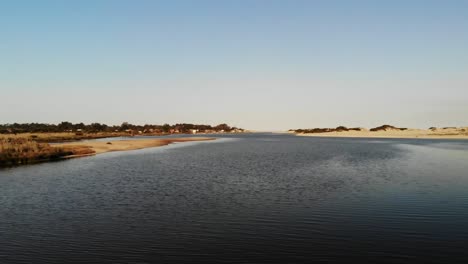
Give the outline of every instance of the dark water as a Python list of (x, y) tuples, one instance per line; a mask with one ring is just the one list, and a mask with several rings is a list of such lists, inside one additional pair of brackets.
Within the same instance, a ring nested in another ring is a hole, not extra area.
[(468, 263), (468, 141), (419, 140), (335, 139), (296, 137), (288, 135), (261, 134), (228, 136), (213, 142), (182, 143), (160, 148), (105, 154), (93, 157), (0, 170), (0, 263), (262, 263), (276, 263), (349, 262), (357, 260), (361, 263)]

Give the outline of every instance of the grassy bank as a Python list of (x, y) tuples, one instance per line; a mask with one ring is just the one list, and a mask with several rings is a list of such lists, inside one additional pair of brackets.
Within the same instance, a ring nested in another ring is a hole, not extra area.
[[(151, 147), (162, 146), (177, 142), (212, 140), (212, 138), (203, 138), (199, 137), (193, 138), (177, 138), (155, 139), (125, 140), (121, 140), (109, 142), (99, 141), (78, 141), (85, 139), (90, 139), (120, 136), (128, 136), (128, 134), (116, 133), (93, 133), (87, 134), (65, 133), (39, 133), (31, 134), (27, 133), (17, 134), (0, 134), (0, 167), (7, 167), (41, 162), (58, 160), (68, 158), (98, 154), (113, 151), (120, 151), (133, 150)], [(49, 142), (62, 142), (58, 144), (49, 144)]]
[[(81, 155), (89, 155), (94, 153), (94, 150), (85, 146), (66, 146), (56, 147), (43, 142), (46, 142), (49, 135), (42, 135), (41, 138), (23, 134), (21, 135), (0, 135), (0, 167), (4, 167), (48, 161), (59, 160), (70, 156)], [(50, 138), (54, 139), (58, 139), (57, 135), (50, 135)]]

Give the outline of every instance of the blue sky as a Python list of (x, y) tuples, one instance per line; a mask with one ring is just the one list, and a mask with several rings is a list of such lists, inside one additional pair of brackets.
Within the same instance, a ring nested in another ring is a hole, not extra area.
[(250, 129), (269, 130), (346, 125), (371, 127), (387, 123), (408, 127), (449, 126), (468, 125), (468, 1), (195, 1), (129, 1), (31, 1), (0, 1), (0, 123), (25, 122), (100, 122), (117, 125), (125, 121), (133, 123), (172, 123), (181, 122), (217, 124), (223, 122)]

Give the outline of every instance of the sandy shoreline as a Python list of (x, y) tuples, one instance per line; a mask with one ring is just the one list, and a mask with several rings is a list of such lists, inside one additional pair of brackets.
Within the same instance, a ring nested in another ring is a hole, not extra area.
[[(119, 140), (106, 142), (104, 141), (98, 141), (76, 142), (65, 143), (55, 144), (54, 147), (88, 147), (92, 149), (95, 153), (93, 154), (99, 154), (108, 152), (119, 151), (137, 150), (146, 148), (163, 146), (178, 142), (203, 141), (209, 140), (213, 140), (216, 138), (209, 138), (195, 137), (193, 138), (178, 138), (156, 139), (149, 139), (127, 140)], [(82, 155), (73, 155), (66, 158), (70, 158), (79, 157)], [(89, 154), (85, 154), (87, 155), (82, 156), (89, 156)]]
[(361, 131), (347, 131), (337, 132), (315, 133), (296, 133), (296, 135), (301, 136), (324, 137), (344, 137), (367, 138), (410, 138), (433, 139), (468, 139), (468, 129), (463, 131), (460, 129), (440, 129), (434, 130), (411, 129), (402, 131), (398, 130), (378, 131), (371, 131), (367, 130)]

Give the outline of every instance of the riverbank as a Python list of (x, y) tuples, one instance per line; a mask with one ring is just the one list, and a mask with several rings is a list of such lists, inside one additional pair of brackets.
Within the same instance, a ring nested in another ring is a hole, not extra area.
[(134, 150), (153, 147), (163, 146), (177, 142), (199, 141), (206, 140), (212, 140), (215, 138), (178, 138), (156, 139), (120, 140), (110, 142), (102, 141), (79, 141), (64, 143), (60, 143), (51, 145), (47, 143), (39, 142), (37, 140), (27, 136), (16, 136), (12, 135), (6, 136), (2, 135), (0, 138), (0, 167), (7, 167), (30, 164), (74, 158), (94, 155), (114, 151), (119, 151)]
[(199, 141), (214, 140), (214, 138), (192, 137), (194, 138), (175, 138), (153, 139), (122, 140), (111, 141), (107, 142), (103, 141), (91, 141), (77, 142), (61, 143), (53, 145), (59, 148), (69, 148), (84, 147), (89, 148), (94, 151), (95, 154), (99, 154), (108, 152), (119, 151), (124, 151), (142, 149), (146, 148), (163, 146), (179, 142)]

